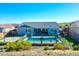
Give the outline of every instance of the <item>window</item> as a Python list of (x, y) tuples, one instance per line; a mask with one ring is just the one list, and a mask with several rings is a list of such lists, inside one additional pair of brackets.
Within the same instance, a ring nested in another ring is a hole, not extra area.
[(34, 29), (35, 33), (40, 33), (41, 31), (41, 29)]
[(0, 28), (0, 33), (1, 33), (3, 29)]
[(55, 34), (56, 33), (56, 29), (51, 29), (51, 32)]
[(42, 29), (43, 34), (44, 33), (48, 33), (48, 30), (46, 29)]
[(27, 28), (26, 31), (27, 32), (31, 32), (31, 29)]
[(51, 32), (54, 32), (54, 29), (51, 29)]

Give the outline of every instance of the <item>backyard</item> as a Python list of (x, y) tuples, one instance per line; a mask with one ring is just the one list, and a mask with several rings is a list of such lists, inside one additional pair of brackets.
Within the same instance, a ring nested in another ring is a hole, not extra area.
[[(8, 41), (10, 41), (7, 43), (6, 48), (10, 50), (6, 52), (3, 51), (3, 52), (0, 52), (0, 55), (6, 56), (7, 55), (7, 56), (16, 56), (17, 55), (18, 56), (19, 55), (20, 56), (21, 55), (21, 56), (26, 56), (29, 55), (29, 56), (47, 56), (47, 55), (50, 55), (50, 56), (53, 55), (54, 56), (60, 55), (61, 56), (61, 55), (64, 56), (65, 55), (66, 56), (67, 55), (67, 56), (70, 56), (70, 55), (73, 56), (73, 55), (79, 55), (79, 53), (78, 53), (79, 51), (77, 50), (77, 51), (73, 50), (73, 46), (76, 45), (77, 43), (76, 41), (68, 36), (64, 37), (60, 39), (63, 41), (63, 44), (60, 44), (60, 43), (55, 43), (54, 45), (51, 46), (48, 46), (46, 45), (46, 46), (31, 46), (31, 43), (30, 44), (27, 42), (26, 43), (23, 41), (23, 42), (17, 41), (19, 39), (20, 40), (20, 39), (23, 39), (23, 37), (22, 36), (19, 36), (19, 37), (8, 37), (8, 40), (6, 39), (6, 42)], [(16, 40), (16, 42), (15, 43), (12, 43), (12, 40), (14, 42), (14, 40)], [(64, 46), (69, 48), (69, 49), (65, 49)], [(4, 42), (4, 40), (3, 41), (0, 41), (0, 42)], [(26, 45), (26, 47), (23, 46)], [(16, 49), (19, 49), (19, 50), (16, 50)], [(53, 37), (53, 36), (50, 36)], [(11, 42), (11, 43), (8, 43)], [(6, 43), (3, 43), (6, 44)], [(65, 44), (63, 45), (63, 44)], [(29, 44), (29, 45), (28, 44)], [(28, 49), (29, 48), (29, 49)], [(29, 53), (30, 52), (30, 53)]]

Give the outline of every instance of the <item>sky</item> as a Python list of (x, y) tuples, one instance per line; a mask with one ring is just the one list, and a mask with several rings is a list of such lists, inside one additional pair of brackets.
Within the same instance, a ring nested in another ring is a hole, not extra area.
[(79, 4), (77, 3), (0, 3), (0, 23), (15, 23), (30, 22), (59, 22), (57, 23), (66, 22), (72, 22), (78, 20), (79, 20)]

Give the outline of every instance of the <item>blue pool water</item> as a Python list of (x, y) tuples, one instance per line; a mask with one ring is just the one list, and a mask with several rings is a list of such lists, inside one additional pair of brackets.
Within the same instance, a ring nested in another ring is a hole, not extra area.
[[(42, 38), (42, 43), (51, 43), (58, 42), (57, 38)], [(41, 43), (41, 39), (39, 38), (28, 38), (27, 41), (33, 43)]]

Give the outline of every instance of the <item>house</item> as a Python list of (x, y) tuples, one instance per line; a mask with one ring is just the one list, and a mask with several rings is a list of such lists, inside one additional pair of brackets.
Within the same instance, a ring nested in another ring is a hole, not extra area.
[(23, 35), (32, 36), (49, 36), (58, 35), (59, 31), (59, 27), (57, 23), (55, 22), (25, 22), (21, 24), (20, 24), (18, 28), (18, 35), (22, 35), (23, 37)]
[(69, 35), (74, 39), (79, 42), (79, 21), (74, 21), (76, 22), (72, 22), (69, 29)]
[(2, 32), (3, 28), (0, 28), (0, 39), (4, 37), (3, 33)]
[(0, 24), (0, 38), (2, 38), (10, 31), (16, 28), (12, 25), (8, 24)]
[(0, 28), (2, 28), (2, 32), (6, 33), (10, 31), (11, 30), (15, 29), (15, 26), (8, 24), (0, 24)]
[(14, 28), (14, 29), (9, 31), (6, 36), (8, 37), (11, 36), (18, 36), (18, 32), (17, 34), (18, 28), (18, 24), (9, 24), (11, 25), (16, 28)]
[(17, 29), (19, 24), (13, 23), (15, 24), (9, 24), (15, 27)]

